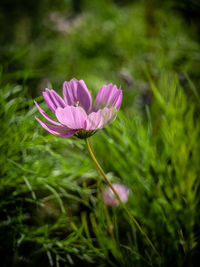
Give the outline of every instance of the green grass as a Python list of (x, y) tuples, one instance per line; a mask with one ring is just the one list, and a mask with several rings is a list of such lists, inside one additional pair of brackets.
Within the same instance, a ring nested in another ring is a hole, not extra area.
[[(96, 1), (85, 1), (81, 13), (75, 17), (76, 21), (67, 33), (53, 32), (42, 20), (37, 37), (32, 39), (22, 27), (28, 27), (25, 22), (16, 27), (16, 36), (23, 36), (3, 47), (4, 59), (1, 69), (0, 96), (0, 114), (1, 120), (0, 147), (0, 250), (2, 266), (76, 266), (190, 266), (194, 266), (199, 257), (200, 239), (199, 211), (200, 167), (199, 160), (200, 140), (199, 107), (200, 109), (199, 82), (200, 50), (195, 27), (190, 27), (176, 14), (170, 9), (152, 6), (150, 12), (146, 2), (128, 2), (122, 6), (109, 1)], [(104, 182), (100, 182), (98, 174), (86, 148), (85, 142), (75, 137), (64, 139), (52, 135), (44, 130), (33, 117), (40, 115), (33, 103), (34, 96), (41, 106), (51, 115), (41, 96), (41, 90), (52, 87), (60, 94), (63, 81), (73, 77), (85, 80), (94, 98), (97, 91), (104, 83), (115, 83), (122, 86), (123, 94), (123, 104), (115, 121), (104, 129), (97, 132), (91, 139), (95, 154), (111, 182), (124, 184), (130, 188), (130, 195), (127, 207), (150, 238), (160, 255), (155, 255), (148, 243), (128, 217), (121, 207), (115, 208), (105, 207), (102, 201), (100, 189), (105, 186)], [(113, 227), (114, 241), (110, 234), (109, 227)]]
[(200, 127), (197, 122), (199, 118), (199, 104), (194, 95), (189, 102), (175, 75), (162, 75), (156, 86), (152, 82), (153, 104), (145, 107), (144, 113), (128, 107), (119, 113), (115, 122), (104, 130), (99, 131), (92, 139), (96, 155), (111, 181), (123, 183), (129, 187), (131, 192), (127, 206), (132, 214), (140, 223), (143, 229), (150, 237), (160, 254), (160, 259), (155, 255), (144, 238), (126, 216), (121, 208), (109, 209), (110, 217), (114, 227), (115, 243), (111, 238), (108, 231), (108, 225), (101, 197), (96, 191), (97, 183), (97, 174), (85, 147), (84, 141), (75, 138), (65, 139), (59, 138), (49, 134), (40, 127), (35, 120), (36, 108), (32, 106), (32, 100), (24, 98), (24, 91), (21, 86), (12, 87), (8, 86), (1, 89), (1, 116), (3, 120), (1, 126), (1, 183), (0, 187), (1, 195), (1, 243), (5, 244), (2, 248), (7, 254), (14, 247), (13, 258), (8, 257), (5, 262), (12, 265), (25, 264), (33, 266), (42, 260), (44, 266), (55, 264), (62, 261), (75, 264), (86, 262), (100, 266), (128, 266), (137, 265), (168, 266), (172, 264), (180, 266), (194, 262), (199, 247), (199, 224), (198, 220), (199, 190), (199, 141)]

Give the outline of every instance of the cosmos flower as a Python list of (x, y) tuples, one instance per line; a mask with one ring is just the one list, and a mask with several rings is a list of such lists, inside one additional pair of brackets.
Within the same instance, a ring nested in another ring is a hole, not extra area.
[[(111, 188), (110, 187), (106, 187), (102, 193), (103, 197), (104, 203), (109, 206), (118, 206), (119, 204), (119, 202), (115, 196)], [(112, 185), (119, 196), (122, 202), (126, 203), (128, 200), (129, 192), (130, 192), (128, 188), (120, 184), (112, 184)]]
[(48, 106), (55, 115), (58, 121), (51, 119), (37, 103), (38, 102), (34, 101), (39, 111), (47, 121), (48, 120), (51, 124), (42, 121), (36, 117), (36, 119), (41, 125), (45, 129), (51, 133), (63, 137), (69, 137), (74, 135), (80, 138), (86, 138), (92, 135), (99, 129), (103, 128), (105, 124), (108, 124), (116, 118), (116, 112), (120, 107), (122, 99), (122, 91), (112, 84), (107, 85), (103, 85), (101, 89), (98, 91), (95, 102), (92, 109), (92, 98), (83, 80), (78, 81), (74, 77), (70, 82), (65, 81), (63, 85), (63, 99), (53, 90), (46, 89), (43, 93), (44, 100)]

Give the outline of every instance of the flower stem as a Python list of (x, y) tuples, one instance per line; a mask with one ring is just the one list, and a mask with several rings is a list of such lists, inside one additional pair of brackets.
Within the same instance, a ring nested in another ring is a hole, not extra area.
[[(109, 213), (108, 209), (104, 201), (103, 200), (103, 205), (105, 213), (108, 226), (107, 232), (108, 231), (115, 245), (116, 245), (115, 237), (114, 234), (113, 230), (113, 226)], [(102, 193), (101, 195), (102, 189), (102, 180), (100, 176), (101, 173), (100, 172), (97, 166), (96, 165), (96, 169), (98, 174), (97, 187), (97, 191), (98, 197), (102, 197)], [(89, 144), (89, 145), (93, 155), (94, 155), (93, 148), (92, 149), (91, 139), (88, 140)]]
[(125, 204), (121, 199), (111, 183), (104, 172), (102, 168), (98, 162), (91, 148), (87, 137), (86, 140), (86, 144), (91, 157), (95, 164), (97, 168), (104, 178), (106, 182), (112, 190), (115, 196), (118, 200), (121, 205), (124, 209), (129, 217), (134, 223), (142, 235), (145, 237), (149, 244), (152, 248), (155, 253), (159, 255), (159, 254), (157, 250), (150, 239), (147, 235), (142, 229), (140, 225), (136, 219), (132, 216)]

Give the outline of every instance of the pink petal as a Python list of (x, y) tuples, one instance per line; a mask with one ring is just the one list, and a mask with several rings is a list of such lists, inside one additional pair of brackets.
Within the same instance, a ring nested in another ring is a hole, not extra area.
[(34, 102), (39, 111), (43, 116), (45, 118), (50, 122), (56, 125), (61, 126), (61, 124), (51, 119), (45, 112), (37, 103), (35, 100)]
[(83, 80), (81, 80), (79, 81), (74, 78), (72, 80), (68, 82), (64, 82), (63, 87), (63, 94), (65, 102), (68, 105), (76, 106), (77, 105), (83, 107), (87, 113), (89, 113), (91, 109), (92, 103), (92, 99), (90, 94)]
[(85, 129), (88, 130), (93, 130), (103, 128), (103, 118), (101, 113), (100, 110), (99, 111), (90, 113), (88, 116), (87, 121), (86, 119), (86, 124)]
[(119, 109), (121, 105), (122, 97), (122, 91), (115, 86), (117, 85), (110, 84), (109, 85), (105, 85), (101, 88), (97, 94), (95, 102), (93, 109), (93, 111), (98, 111), (96, 110), (101, 109), (104, 107), (113, 107), (117, 109)]
[[(118, 206), (119, 204), (119, 203), (112, 190), (110, 187), (106, 187), (106, 188), (103, 192), (103, 197), (104, 203), (110, 206)], [(118, 194), (122, 202), (126, 203), (128, 200), (129, 195), (130, 191), (126, 186), (119, 184), (112, 184), (115, 190)]]
[(46, 89), (46, 90), (47, 91), (43, 92), (43, 96), (48, 106), (52, 111), (54, 114), (55, 112), (55, 110), (59, 107), (60, 107), (64, 108), (66, 105), (62, 98), (53, 90)]
[(110, 108), (105, 107), (105, 108), (101, 110), (101, 114), (103, 119), (103, 123), (104, 125), (107, 124), (111, 123), (116, 117), (117, 111), (114, 107)]
[(60, 127), (48, 124), (40, 120), (36, 117), (35, 117), (36, 119), (41, 125), (44, 129), (53, 134), (61, 137), (70, 137), (74, 135), (76, 131), (74, 130), (72, 130), (64, 126), (65, 127), (61, 126)]
[(86, 126), (85, 129), (88, 130), (93, 130), (103, 128), (106, 123), (107, 125), (116, 114), (116, 110), (114, 108), (113, 110), (106, 107), (102, 110), (98, 110), (97, 112), (93, 112), (89, 114), (86, 122)]
[(87, 118), (87, 115), (84, 109), (80, 107), (68, 106), (64, 107), (66, 108), (58, 108), (55, 112), (55, 114), (59, 122), (68, 127), (71, 129), (84, 129), (85, 127), (85, 122)]

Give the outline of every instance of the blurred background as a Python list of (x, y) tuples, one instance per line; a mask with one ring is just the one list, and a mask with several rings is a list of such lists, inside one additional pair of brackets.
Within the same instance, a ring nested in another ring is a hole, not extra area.
[[(0, 250), (2, 266), (57, 266), (170, 266), (198, 266), (200, 243), (199, 206), (199, 176), (200, 170), (199, 153), (200, 143), (199, 139), (200, 127), (199, 120), (200, 88), (200, 5), (198, 0), (167, 1), (150, 0), (1, 0), (0, 7), (0, 103), (1, 128), (0, 139)], [(105, 206), (96, 190), (97, 174), (85, 148), (84, 141), (73, 138), (65, 140), (46, 133), (37, 123), (34, 118), (38, 113), (33, 105), (33, 99), (37, 100), (48, 114), (48, 109), (43, 103), (42, 92), (46, 87), (55, 89), (61, 95), (63, 82), (74, 78), (84, 80), (93, 97), (103, 84), (112, 83), (123, 89), (123, 103), (118, 118), (112, 125), (96, 134), (92, 139), (94, 149), (97, 156), (112, 182), (125, 184), (131, 191), (128, 207), (140, 222), (144, 229), (150, 236), (161, 256), (155, 256), (144, 239), (130, 223), (121, 209), (108, 208), (116, 241), (111, 238), (108, 225), (109, 221), (105, 214)]]
[(158, 77), (161, 70), (168, 71), (176, 71), (184, 83), (183, 71), (187, 71), (194, 79), (198, 80), (199, 62), (199, 47), (198, 43), (200, 27), (199, 2), (194, 0), (178, 1), (161, 1), (157, 0), (141, 1), (117, 0), (113, 1), (61, 0), (57, 1), (45, 0), (40, 1), (2, 0), (0, 10), (1, 38), (1, 61), (5, 74), (5, 79), (22, 84), (27, 83), (31, 92), (35, 97), (50, 81), (56, 88), (61, 87), (63, 81), (75, 77), (84, 79), (90, 88), (95, 86), (99, 87), (104, 82), (114, 81), (123, 86), (125, 93), (127, 88), (139, 89), (134, 83), (144, 80), (143, 67), (147, 65), (154, 79)]

